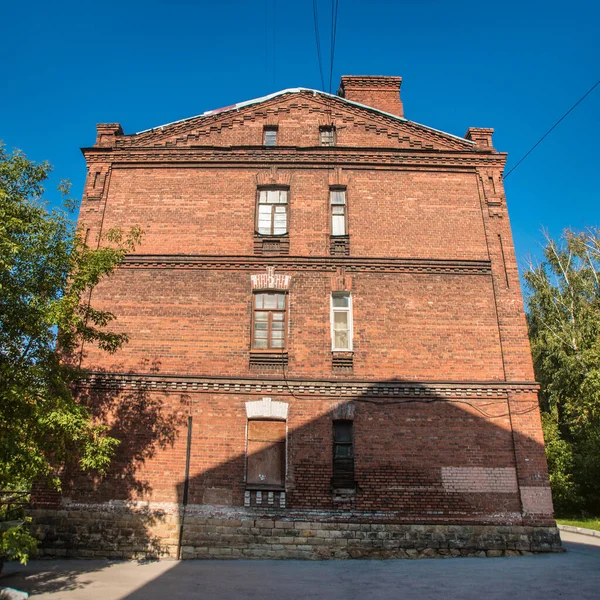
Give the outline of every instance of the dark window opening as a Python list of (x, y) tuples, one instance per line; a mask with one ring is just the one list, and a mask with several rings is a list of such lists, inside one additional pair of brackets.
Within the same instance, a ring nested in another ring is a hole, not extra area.
[(355, 489), (354, 456), (353, 421), (345, 420), (337, 420), (333, 422), (333, 468), (332, 487), (335, 489)]

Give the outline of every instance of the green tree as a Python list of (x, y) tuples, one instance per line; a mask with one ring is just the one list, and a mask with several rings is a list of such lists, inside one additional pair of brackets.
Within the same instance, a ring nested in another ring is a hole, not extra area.
[(536, 376), (541, 385), (541, 406), (550, 476), (557, 511), (564, 513), (584, 511), (600, 514), (600, 230), (593, 228), (583, 232), (565, 231), (561, 239), (556, 241), (547, 236), (543, 262), (536, 266), (531, 265), (524, 276), (528, 293), (528, 323)]
[(89, 305), (92, 290), (100, 280), (110, 274), (139, 240), (140, 232), (135, 229), (125, 234), (118, 230), (109, 230), (101, 247), (95, 250), (87, 246), (69, 215), (77, 208), (68, 196), (68, 184), (62, 182), (59, 188), (63, 195), (63, 208), (51, 210), (43, 199), (45, 181), (50, 171), (49, 163), (35, 164), (19, 151), (9, 153), (0, 145), (0, 489), (27, 489), (34, 480), (44, 479), (56, 487), (60, 487), (59, 470), (66, 462), (76, 460), (83, 470), (105, 471), (118, 442), (107, 434), (106, 426), (93, 420), (87, 408), (77, 402), (72, 390), (82, 373), (77, 367), (77, 350), (83, 342), (97, 345), (108, 352), (114, 352), (127, 340), (124, 334), (111, 332), (107, 327), (115, 317), (111, 313), (95, 309)]

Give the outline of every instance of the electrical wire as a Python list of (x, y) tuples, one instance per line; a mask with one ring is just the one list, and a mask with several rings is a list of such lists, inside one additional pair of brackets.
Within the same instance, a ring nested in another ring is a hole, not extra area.
[(319, 66), (320, 75), (321, 79), (322, 89), (325, 90), (325, 86), (323, 73), (322, 60), (320, 41), (319, 32), (318, 19), (318, 15), (317, 0), (313, 0), (313, 12), (315, 32), (316, 43)]
[(331, 37), (330, 60), (329, 87), (329, 92), (331, 95), (332, 89), (332, 84), (333, 68), (335, 51), (337, 24), (338, 8), (339, 0), (332, 0), (332, 28)]
[(504, 177), (505, 179), (517, 168), (550, 133), (581, 103), (600, 83), (600, 79), (565, 113), (528, 151), (509, 171)]

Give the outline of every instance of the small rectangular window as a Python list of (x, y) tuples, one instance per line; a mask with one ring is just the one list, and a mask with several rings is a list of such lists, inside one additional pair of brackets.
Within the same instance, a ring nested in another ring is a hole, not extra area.
[(331, 236), (342, 236), (347, 235), (347, 221), (346, 190), (338, 189), (336, 190), (330, 190), (331, 220), (332, 218), (331, 229)]
[(275, 126), (266, 126), (263, 130), (263, 145), (268, 146), (277, 146), (277, 136), (278, 128)]
[(332, 346), (332, 351), (352, 351), (352, 307), (350, 294), (346, 292), (333, 293), (331, 300), (331, 324)]
[(335, 134), (335, 128), (332, 126), (327, 126), (323, 127), (320, 127), (319, 134), (319, 142), (321, 146), (334, 146), (336, 141)]
[(282, 235), (287, 233), (288, 223), (288, 190), (259, 190), (258, 198), (257, 217), (257, 229), (259, 234), (264, 235)]
[(286, 336), (286, 294), (265, 292), (266, 293), (255, 293), (253, 299), (252, 349), (263, 350), (281, 350), (285, 349)]
[(319, 142), (321, 146), (334, 146), (336, 141), (335, 136), (335, 128), (332, 126), (324, 126), (319, 128)]
[(353, 421), (347, 420), (335, 420), (333, 423), (333, 467), (332, 488), (355, 488), (354, 455)]
[(285, 421), (255, 420), (249, 420), (248, 425), (247, 466), (247, 484), (251, 486), (266, 487), (283, 487), (285, 478), (285, 463), (286, 425)]

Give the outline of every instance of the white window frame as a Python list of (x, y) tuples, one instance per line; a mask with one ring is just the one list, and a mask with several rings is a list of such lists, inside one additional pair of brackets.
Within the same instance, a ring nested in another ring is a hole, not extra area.
[[(330, 325), (331, 335), (332, 351), (345, 352), (349, 352), (353, 351), (353, 307), (352, 294), (349, 292), (332, 292), (330, 296)], [(337, 348), (335, 344), (334, 315), (337, 312), (346, 312), (348, 315), (348, 348)], [(333, 302), (333, 298), (336, 296), (348, 296), (348, 307), (334, 307)]]
[[(259, 188), (258, 191), (256, 207), (256, 231), (260, 236), (275, 237), (289, 234), (289, 189), (281, 188)], [(269, 214), (270, 223), (269, 228), (269, 232), (260, 231), (261, 215), (261, 206), (265, 206), (270, 207)], [(277, 233), (275, 233), (276, 225), (276, 218), (277, 208), (284, 207), (285, 221), (285, 231)], [(277, 201), (267, 200), (272, 194), (277, 194)], [(282, 202), (282, 194), (285, 194), (284, 199)], [(261, 198), (263, 198), (263, 193), (265, 200), (261, 202)]]

